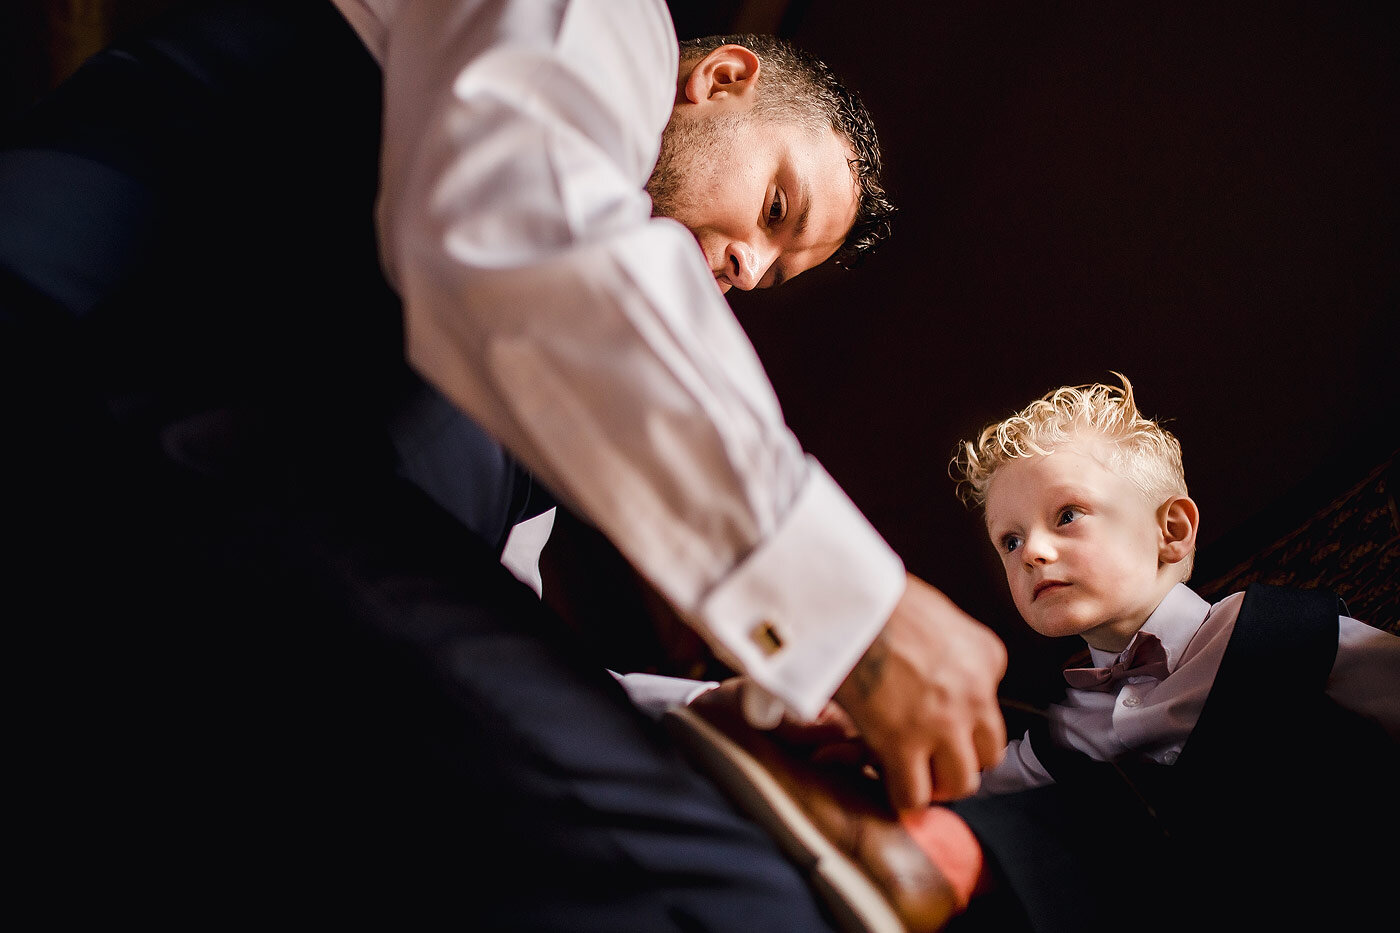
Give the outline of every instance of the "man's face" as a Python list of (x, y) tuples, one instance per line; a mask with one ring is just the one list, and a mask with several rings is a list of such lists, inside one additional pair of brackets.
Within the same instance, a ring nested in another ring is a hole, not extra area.
[(998, 467), (987, 488), (986, 513), (988, 533), (1001, 558), (1015, 606), (1033, 630), (1047, 636), (1082, 635), (1089, 644), (1104, 650), (1121, 651), (1164, 596), (1158, 548), (1162, 538), (1154, 508), (1130, 482), (1106, 468), (1091, 447), (1065, 446), (1050, 454), (1012, 460)]
[(647, 187), (653, 198), (653, 213), (680, 221), (694, 234), (722, 292), (776, 286), (834, 255), (854, 223), (858, 202), (858, 188), (849, 164), (854, 152), (832, 128), (814, 131), (795, 124), (755, 118), (745, 111), (696, 116), (677, 112), (667, 127), (659, 160)]

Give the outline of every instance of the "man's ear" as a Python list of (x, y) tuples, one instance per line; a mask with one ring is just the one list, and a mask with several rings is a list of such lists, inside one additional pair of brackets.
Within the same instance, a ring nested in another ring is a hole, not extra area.
[(1159, 507), (1157, 515), (1159, 528), (1161, 535), (1159, 543), (1159, 561), (1164, 564), (1177, 563), (1193, 554), (1199, 523), (1199, 510), (1193, 500), (1186, 496), (1175, 496)]
[(705, 104), (711, 102), (731, 102), (745, 98), (752, 94), (760, 69), (759, 59), (751, 50), (737, 44), (727, 44), (717, 48), (699, 60), (682, 81), (677, 103)]

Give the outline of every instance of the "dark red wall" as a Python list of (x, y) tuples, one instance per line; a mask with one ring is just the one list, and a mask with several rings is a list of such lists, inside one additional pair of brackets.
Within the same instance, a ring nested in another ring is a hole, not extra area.
[[(843, 0), (672, 2), (682, 36), (765, 22), (825, 59), (866, 97), (882, 130), (891, 192), (902, 206), (895, 238), (861, 271), (822, 268), (771, 294), (734, 296), (733, 304), (758, 348), (794, 428), (914, 569), (999, 630), (1021, 658), (1050, 648), (1026, 636), (1002, 591), (1000, 572), (976, 518), (956, 503), (945, 469), (955, 442), (1054, 386), (1129, 374), (1147, 411), (1167, 419), (1184, 442), (1189, 483), (1203, 511), (1201, 573), (1221, 569), (1270, 528), (1328, 495), (1400, 445), (1397, 198), (1400, 5), (1378, 2), (1264, 4), (882, 0), (863, 4)], [(6, 112), (20, 105), (89, 40), (69, 3), (25, 0), (5, 13)], [(113, 29), (175, 0), (123, 0), (88, 5), (101, 28)]]
[(1183, 442), (1188, 480), (1203, 512), (1199, 565), (1206, 574), (1233, 558), (1271, 517), (1308, 506), (1400, 446), (1397, 209), (1400, 43), (1396, 5), (1376, 2), (1313, 4), (942, 2), (814, 2), (790, 4), (784, 28), (861, 90), (882, 128), (891, 191), (903, 208), (894, 239), (860, 271), (817, 270), (773, 294), (736, 296), (732, 302), (757, 345), (798, 435), (842, 483), (914, 569), (1016, 641), (1020, 630), (978, 520), (956, 503), (945, 469), (956, 442), (1056, 385), (1107, 379), (1112, 369), (1133, 378), (1143, 408), (1166, 419)]

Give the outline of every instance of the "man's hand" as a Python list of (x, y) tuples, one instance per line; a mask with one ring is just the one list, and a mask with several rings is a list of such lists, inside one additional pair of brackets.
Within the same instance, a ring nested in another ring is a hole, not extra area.
[[(832, 754), (834, 749), (843, 749), (859, 741), (858, 730), (847, 714), (834, 702), (829, 702), (816, 719), (810, 722), (801, 721), (786, 713), (771, 733), (788, 745), (815, 751), (820, 754)], [(746, 685), (746, 678), (741, 675), (728, 678), (712, 689), (698, 695), (688, 705), (699, 710), (719, 710), (724, 717), (742, 720), (742, 695)]]
[(966, 796), (977, 789), (980, 770), (998, 763), (1005, 751), (1006, 731), (995, 692), (1006, 669), (1006, 649), (996, 635), (956, 607), (945, 595), (911, 574), (905, 592), (886, 625), (835, 694), (835, 700), (851, 716), (880, 765), (893, 806), (899, 811)]

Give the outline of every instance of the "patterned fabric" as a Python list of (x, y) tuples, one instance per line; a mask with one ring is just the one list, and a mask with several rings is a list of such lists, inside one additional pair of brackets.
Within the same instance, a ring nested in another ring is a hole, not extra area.
[(1255, 583), (1331, 590), (1343, 598), (1351, 617), (1400, 635), (1400, 507), (1396, 506), (1400, 488), (1400, 451), (1395, 451), (1356, 485), (1342, 493), (1299, 526), (1226, 572), (1194, 587), (1212, 602)]

